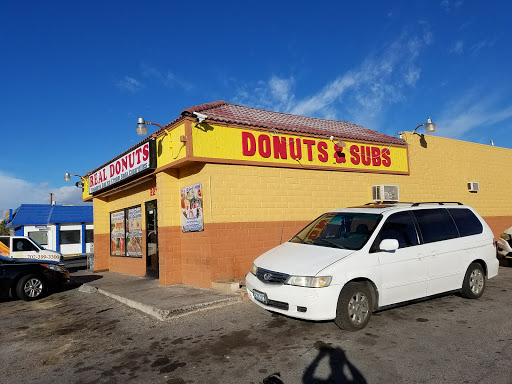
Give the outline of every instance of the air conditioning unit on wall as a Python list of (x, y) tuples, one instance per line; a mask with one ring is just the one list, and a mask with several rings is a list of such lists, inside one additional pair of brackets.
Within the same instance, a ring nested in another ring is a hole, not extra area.
[(382, 201), (399, 202), (399, 185), (373, 185), (372, 188), (372, 195), (374, 201)]
[(470, 192), (478, 192), (479, 190), (479, 182), (468, 182), (467, 184), (469, 193)]

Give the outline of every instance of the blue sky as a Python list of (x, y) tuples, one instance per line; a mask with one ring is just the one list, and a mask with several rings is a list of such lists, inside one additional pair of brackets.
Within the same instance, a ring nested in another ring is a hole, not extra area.
[(64, 172), (84, 175), (140, 141), (135, 129), (138, 116), (163, 125), (178, 117), (182, 110), (191, 106), (222, 99), (236, 104), (310, 116), (349, 121), (393, 136), (400, 131), (410, 131), (430, 117), (437, 125), (436, 135), (486, 144), (492, 139), (497, 146), (512, 148), (512, 48), (511, 0), (485, 2), (464, 0), (412, 1), (214, 1), (175, 2), (165, 1), (0, 1), (1, 102), (3, 158), (0, 168), (0, 213), (23, 203), (49, 203), (51, 192), (58, 204), (80, 203), (80, 191), (71, 183), (64, 183)]

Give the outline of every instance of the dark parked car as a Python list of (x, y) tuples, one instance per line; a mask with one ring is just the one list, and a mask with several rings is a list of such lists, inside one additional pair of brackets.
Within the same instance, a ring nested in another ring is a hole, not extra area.
[(35, 300), (44, 296), (50, 288), (66, 283), (69, 279), (69, 273), (62, 262), (55, 261), (51, 261), (16, 259), (0, 256), (0, 296), (4, 296), (17, 297), (26, 301)]

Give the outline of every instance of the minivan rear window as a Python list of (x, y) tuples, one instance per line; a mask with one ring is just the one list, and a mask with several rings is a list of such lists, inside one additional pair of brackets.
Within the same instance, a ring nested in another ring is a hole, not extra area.
[(472, 211), (466, 208), (461, 208), (459, 209), (455, 208), (447, 209), (455, 222), (458, 229), (461, 237), (465, 236), (469, 236), (482, 233), (483, 232), (483, 228), (482, 224)]
[(319, 217), (307, 226), (290, 240), (290, 242), (309, 244), (327, 247), (355, 250), (361, 249), (371, 236), (382, 216), (378, 214), (350, 213), (344, 212), (330, 212)]
[(459, 237), (459, 233), (451, 216), (446, 209), (442, 208), (440, 209), (432, 209), (414, 210), (412, 211), (418, 223), (423, 240), (424, 243), (428, 243), (450, 239)]

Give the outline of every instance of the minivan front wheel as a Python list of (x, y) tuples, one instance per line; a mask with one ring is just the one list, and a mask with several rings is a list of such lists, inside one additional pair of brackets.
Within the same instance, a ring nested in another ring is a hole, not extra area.
[(369, 322), (371, 315), (373, 306), (371, 292), (367, 284), (362, 282), (354, 282), (346, 285), (341, 292), (338, 301), (335, 322), (338, 327), (350, 331), (357, 331), (363, 329)]
[(464, 279), (461, 293), (463, 297), (470, 299), (476, 299), (482, 296), (484, 291), (486, 282), (485, 273), (481, 265), (477, 263), (472, 263), (468, 268)]

